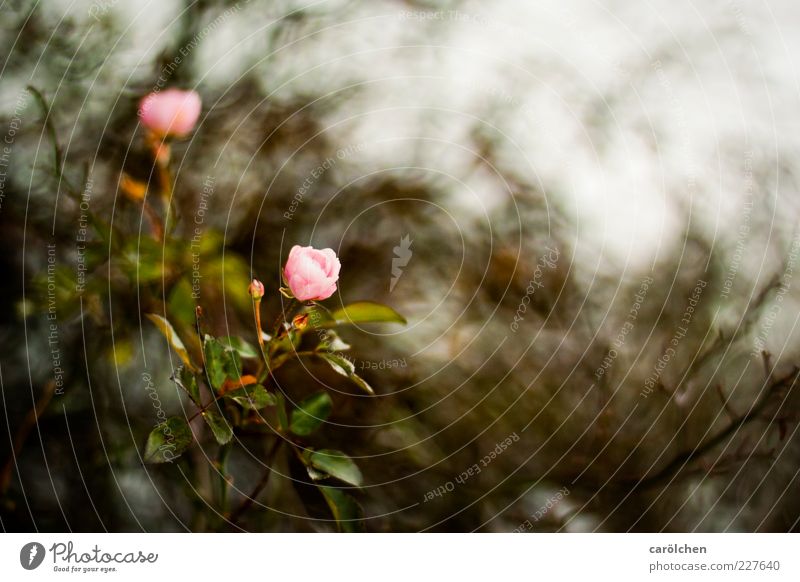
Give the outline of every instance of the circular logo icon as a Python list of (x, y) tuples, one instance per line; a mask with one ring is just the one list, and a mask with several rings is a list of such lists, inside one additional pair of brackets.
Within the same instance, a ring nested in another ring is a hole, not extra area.
[(20, 562), (23, 568), (27, 570), (32, 570), (41, 565), (45, 557), (45, 549), (43, 545), (37, 542), (30, 542), (23, 546), (20, 552)]

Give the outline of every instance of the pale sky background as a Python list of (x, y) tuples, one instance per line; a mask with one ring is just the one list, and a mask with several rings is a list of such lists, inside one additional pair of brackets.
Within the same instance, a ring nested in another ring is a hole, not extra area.
[[(794, 2), (579, 2), (501, 2), (466, 2), (452, 10), (425, 11), (390, 2), (305, 2), (239, 3), (216, 21), (196, 48), (200, 85), (220, 91), (251, 69), (272, 95), (337, 92), (353, 84), (364, 84), (356, 97), (333, 110), (325, 121), (331, 134), (342, 133), (342, 143), (367, 143), (369, 147), (346, 160), (353, 174), (423, 162), (436, 169), (465, 181), (452, 183), (456, 211), (479, 214), (508, 195), (497, 177), (467, 170), (474, 153), (458, 148), (475, 118), (494, 127), (510, 170), (539, 182), (547, 195), (566, 207), (576, 227), (576, 261), (586, 265), (642, 270), (680, 241), (686, 216), (676, 211), (675, 200), (682, 200), (694, 219), (722, 237), (741, 221), (748, 163), (770, 188), (754, 187), (755, 205), (773, 208), (775, 232), (785, 239), (791, 234), (796, 198), (794, 179), (779, 167), (793, 167), (798, 148), (797, 67), (799, 10)], [(54, 24), (66, 14), (78, 22), (93, 23), (92, 15), (110, 19), (122, 34), (102, 65), (101, 81), (150, 75), (149, 62), (170, 40), (183, 3), (159, 0), (151, 2), (46, 2), (42, 7)], [(319, 17), (305, 34), (268, 43), (275, 19), (299, 9)], [(2, 106), (8, 112), (26, 78), (4, 82)], [(106, 106), (98, 90), (94, 108)], [(98, 23), (90, 34), (105, 34)], [(759, 258), (765, 251), (750, 247)]]

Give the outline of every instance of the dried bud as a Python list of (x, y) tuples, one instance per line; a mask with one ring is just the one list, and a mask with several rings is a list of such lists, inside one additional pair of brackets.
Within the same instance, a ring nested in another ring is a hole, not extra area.
[(248, 292), (254, 300), (260, 300), (264, 296), (265, 292), (264, 286), (261, 282), (256, 279), (253, 279), (248, 288)]
[(308, 324), (309, 319), (309, 315), (306, 313), (302, 313), (304, 314), (299, 314), (294, 317), (292, 321), (292, 325), (298, 330), (302, 330), (306, 328)]

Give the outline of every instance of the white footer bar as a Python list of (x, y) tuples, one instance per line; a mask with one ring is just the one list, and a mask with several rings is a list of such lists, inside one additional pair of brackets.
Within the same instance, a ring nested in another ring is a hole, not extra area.
[(789, 534), (376, 534), (348, 535), (318, 534), (4, 534), (0, 536), (0, 580), (69, 580), (160, 581), (186, 575), (202, 575), (202, 580), (283, 581), (361, 582), (451, 580), (580, 580), (579, 576), (619, 581), (715, 580), (800, 581), (798, 565), (800, 537)]

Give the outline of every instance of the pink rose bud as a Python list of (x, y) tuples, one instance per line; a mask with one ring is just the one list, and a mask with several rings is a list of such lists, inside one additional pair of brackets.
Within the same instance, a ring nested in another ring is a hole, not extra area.
[(160, 136), (185, 136), (193, 130), (201, 112), (201, 98), (195, 91), (186, 91), (175, 89), (169, 89), (164, 91), (149, 94), (140, 101), (139, 115), (142, 124)]
[(294, 297), (300, 301), (317, 300), (324, 300), (331, 296), (336, 290), (340, 267), (340, 263), (334, 251), (329, 248), (318, 250), (311, 247), (303, 247), (296, 245), (291, 249), (284, 270), (284, 277)]
[(258, 300), (262, 298), (265, 293), (265, 289), (262, 283), (256, 279), (253, 279), (248, 287), (248, 291), (251, 296), (254, 300)]

